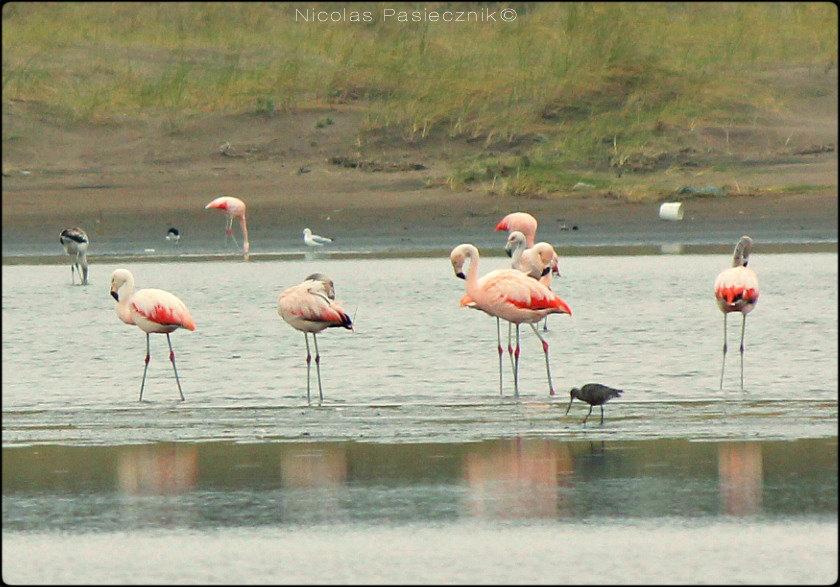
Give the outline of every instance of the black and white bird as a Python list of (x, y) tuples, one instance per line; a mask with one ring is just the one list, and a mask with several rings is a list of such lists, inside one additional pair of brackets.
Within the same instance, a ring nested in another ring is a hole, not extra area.
[(167, 230), (166, 240), (177, 244), (180, 240), (181, 237), (180, 232), (176, 227), (172, 227)]
[(590, 405), (589, 411), (582, 423), (586, 422), (594, 406), (600, 406), (601, 412), (601, 419), (600, 423), (603, 424), (604, 418), (604, 413), (603, 404), (610, 400), (618, 397), (623, 394), (623, 390), (615, 389), (604, 385), (593, 383), (588, 383), (579, 388), (571, 388), (570, 393), (571, 399), (566, 414), (568, 414), (574, 399), (576, 398)]
[(303, 232), (303, 236), (304, 242), (307, 246), (314, 247), (320, 247), (326, 244), (333, 242), (333, 239), (313, 234), (309, 228), (305, 228)]
[(61, 230), (60, 241), (66, 253), (70, 256), (71, 276), (71, 283), (75, 285), (75, 272), (78, 271), (81, 285), (88, 285), (88, 265), (86, 257), (89, 241), (87, 234), (80, 227)]

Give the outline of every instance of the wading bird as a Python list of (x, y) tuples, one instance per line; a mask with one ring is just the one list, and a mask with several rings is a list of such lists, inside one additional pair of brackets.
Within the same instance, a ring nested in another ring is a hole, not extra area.
[[(537, 243), (531, 247), (527, 248), (527, 239), (521, 231), (513, 231), (509, 233), (505, 248), (506, 254), (512, 258), (512, 268), (525, 272), (531, 277), (537, 279), (551, 289), (552, 275), (559, 275), (559, 258), (552, 245), (546, 242)], [(547, 333), (547, 316), (543, 323), (543, 331)]]
[(593, 383), (588, 383), (579, 388), (571, 388), (570, 393), (571, 398), (565, 414), (569, 413), (573, 400), (576, 398), (590, 405), (590, 409), (582, 423), (586, 422), (594, 406), (600, 406), (601, 412), (601, 425), (604, 421), (604, 410), (603, 405), (610, 400), (618, 397), (623, 394), (623, 390), (615, 389), (604, 385)]
[(71, 284), (75, 284), (75, 272), (78, 271), (81, 285), (88, 285), (88, 265), (86, 257), (89, 241), (87, 234), (79, 227), (62, 230), (60, 234), (60, 241), (65, 251), (70, 256), (71, 278)]
[(145, 380), (150, 359), (150, 349), (149, 334), (154, 333), (166, 334), (170, 352), (169, 357), (172, 364), (181, 401), (185, 399), (182, 392), (175, 362), (175, 355), (169, 334), (180, 327), (194, 332), (196, 326), (186, 306), (179, 298), (164, 290), (148, 288), (134, 291), (134, 277), (127, 269), (116, 269), (111, 276), (110, 294), (117, 302), (116, 311), (118, 316), (124, 323), (137, 326), (146, 333), (146, 355), (139, 400), (142, 401)]
[(496, 224), (496, 231), (521, 231), (525, 236), (528, 249), (534, 245), (537, 228), (537, 220), (530, 214), (522, 212), (516, 212), (507, 215), (500, 221)]
[(176, 243), (179, 243), (181, 237), (180, 232), (177, 228), (173, 227), (168, 229), (165, 239), (168, 241)]
[(335, 300), (335, 293), (333, 281), (319, 272), (307, 277), (302, 283), (292, 286), (281, 292), (278, 298), (278, 313), (283, 320), (295, 329), (304, 333), (307, 352), (306, 360), (307, 368), (307, 401), (311, 403), (310, 390), (310, 376), (311, 356), (307, 334), (312, 333), (315, 349), (315, 357), (320, 401), (323, 401), (323, 396), (320, 371), (320, 357), (317, 341), (317, 333), (331, 327), (342, 327), (353, 331), (353, 324), (350, 317)]
[(225, 213), (228, 217), (225, 232), (225, 244), (227, 245), (229, 237), (233, 239), (234, 244), (238, 247), (238, 243), (235, 238), (232, 227), (234, 218), (238, 217), (243, 237), (243, 249), (244, 259), (248, 261), (250, 248), (246, 220), (246, 207), (243, 201), (237, 198), (228, 196), (223, 196), (215, 199), (206, 205), (204, 209), (217, 209)]
[(327, 237), (323, 237), (318, 235), (314, 235), (309, 228), (305, 228), (303, 232), (303, 238), (304, 242), (307, 246), (314, 247), (320, 247), (326, 244), (333, 242), (333, 239)]
[(740, 345), (741, 365), (741, 388), (743, 392), (744, 384), (743, 357), (744, 353), (744, 339), (746, 315), (753, 310), (757, 303), (759, 296), (759, 289), (757, 277), (754, 271), (747, 267), (752, 248), (752, 239), (746, 235), (741, 237), (733, 253), (732, 267), (721, 272), (717, 277), (714, 284), (715, 295), (718, 306), (724, 315), (724, 328), (723, 359), (721, 371), (720, 387), (722, 391), (727, 347), (727, 315), (731, 312), (740, 312), (742, 316), (741, 341)]
[[(449, 257), (457, 278), (466, 279), (466, 294), (461, 299), (461, 305), (479, 309), (492, 316), (506, 320), (516, 325), (516, 348), (514, 354), (514, 395), (518, 397), (518, 373), (520, 350), (520, 335), (519, 328), (522, 323), (528, 323), (542, 343), (545, 358), (549, 392), (552, 397), (555, 393), (551, 377), (548, 351), (549, 347), (548, 342), (542, 338), (534, 324), (547, 315), (554, 313), (572, 314), (568, 305), (548, 288), (520, 271), (511, 269), (493, 271), (478, 279), (479, 254), (477, 248), (470, 244), (462, 244), (454, 248)], [(465, 262), (470, 262), (466, 275), (463, 269)], [(502, 368), (500, 360), (500, 382)]]

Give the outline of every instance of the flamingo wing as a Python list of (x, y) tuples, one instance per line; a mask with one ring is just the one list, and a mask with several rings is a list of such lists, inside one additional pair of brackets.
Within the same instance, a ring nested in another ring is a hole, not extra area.
[(189, 311), (181, 300), (172, 294), (163, 290), (149, 288), (137, 291), (131, 298), (130, 302), (131, 310), (150, 321), (161, 325), (181, 327), (193, 331), (196, 327)]
[(739, 266), (727, 269), (720, 273), (715, 282), (714, 286), (716, 298), (728, 305), (732, 305), (742, 301), (753, 304), (757, 302), (759, 295), (759, 291), (757, 278), (754, 272), (748, 268)]
[(343, 326), (349, 328), (352, 324), (351, 320), (339, 303), (331, 299), (325, 284), (319, 281), (306, 281), (303, 283), (289, 288), (282, 293), (278, 301), (281, 316), (285, 315), (310, 322), (325, 323), (331, 326)]
[(482, 285), (488, 297), (504, 304), (510, 305), (520, 309), (537, 310), (553, 310), (565, 313), (571, 314), (571, 310), (565, 302), (544, 285), (520, 272), (512, 271), (500, 271), (489, 274), (485, 277), (486, 281)]

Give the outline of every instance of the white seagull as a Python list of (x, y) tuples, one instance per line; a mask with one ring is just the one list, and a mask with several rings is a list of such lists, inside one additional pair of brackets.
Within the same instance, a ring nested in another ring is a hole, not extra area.
[(305, 228), (303, 232), (303, 236), (304, 242), (307, 246), (314, 247), (320, 247), (326, 244), (333, 242), (333, 239), (313, 234), (309, 228)]

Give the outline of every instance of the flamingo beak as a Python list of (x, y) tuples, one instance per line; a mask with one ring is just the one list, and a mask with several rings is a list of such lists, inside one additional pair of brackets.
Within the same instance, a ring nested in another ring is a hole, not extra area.
[(117, 301), (119, 301), (119, 296), (117, 292), (112, 290), (110, 293), (111, 296)]
[(508, 257), (512, 258), (512, 250), (507, 247), (505, 247), (505, 252)]
[(456, 272), (456, 276), (461, 279), (466, 281), (466, 277), (464, 273), (460, 271), (458, 272)]
[(551, 267), (549, 266), (547, 267), (545, 267), (541, 274), (541, 276), (545, 276), (551, 271)]
[(574, 397), (572, 397), (565, 413), (565, 415), (568, 415), (569, 412), (572, 404), (573, 402)]

